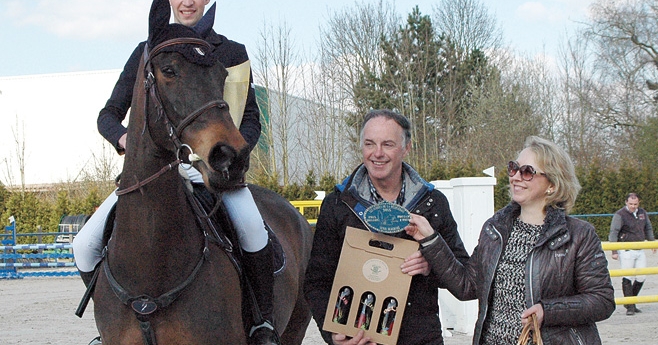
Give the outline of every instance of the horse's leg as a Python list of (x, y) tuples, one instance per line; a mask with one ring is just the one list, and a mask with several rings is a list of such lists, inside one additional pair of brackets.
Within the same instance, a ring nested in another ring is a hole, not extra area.
[(306, 333), (307, 328), (311, 319), (311, 312), (302, 292), (300, 291), (295, 305), (286, 328), (281, 336), (282, 344), (287, 345), (301, 345)]

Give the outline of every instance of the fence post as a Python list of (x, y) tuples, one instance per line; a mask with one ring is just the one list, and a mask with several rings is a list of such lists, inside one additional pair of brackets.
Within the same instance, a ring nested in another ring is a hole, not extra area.
[[(452, 179), (448, 181), (431, 181), (448, 199), (453, 216), (458, 226), (458, 230), (466, 250), (470, 254), (476, 246), (481, 228), (485, 221), (494, 214), (494, 187), (497, 183), (496, 178), (492, 177), (466, 177)], [(459, 301), (446, 290), (440, 289), (439, 294), (441, 321), (444, 328), (467, 334), (472, 334), (477, 317), (478, 309), (477, 301)]]

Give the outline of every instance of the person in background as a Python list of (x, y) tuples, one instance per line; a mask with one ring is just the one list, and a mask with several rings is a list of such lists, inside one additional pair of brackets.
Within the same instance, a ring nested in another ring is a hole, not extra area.
[[(655, 241), (652, 225), (648, 216), (645, 210), (639, 207), (640, 199), (636, 193), (629, 193), (626, 197), (626, 205), (615, 213), (612, 219), (609, 236), (609, 242), (630, 242)], [(618, 251), (612, 251), (612, 258), (615, 260), (620, 260), (621, 269), (646, 268), (646, 258), (644, 250), (640, 249), (626, 249)], [(622, 292), (625, 297), (636, 296), (638, 295), (646, 279), (645, 275), (639, 276), (624, 276), (622, 279)], [(626, 314), (631, 316), (642, 311), (634, 304), (625, 304)], [(656, 253), (655, 247), (652, 253)]]
[[(214, 21), (215, 3), (204, 16), (204, 9), (210, 0), (169, 0), (173, 12), (174, 22), (200, 31), (197, 25), (203, 20), (209, 22), (207, 30), (198, 33), (215, 48), (213, 53), (229, 72), (225, 87), (224, 98), (229, 104), (232, 117), (239, 119), (239, 131), (253, 150), (261, 133), (260, 115), (255, 96), (249, 59), (245, 46), (216, 33), (212, 28)], [(253, 325), (248, 335), (251, 344), (276, 344), (277, 340), (272, 323), (273, 304), (273, 265), (271, 244), (264, 223), (251, 194), (246, 187), (222, 193), (222, 198), (235, 229), (244, 255), (242, 256), (246, 275), (253, 289), (262, 317), (262, 323)], [(97, 122), (99, 131), (116, 149), (119, 155), (130, 149), (126, 144), (127, 129), (122, 124), (131, 105), (134, 86), (140, 61), (146, 42), (141, 42), (130, 56), (105, 106), (100, 112)], [(102, 256), (102, 243), (103, 231), (108, 215), (117, 201), (117, 196), (113, 192), (102, 204), (77, 235), (73, 243), (76, 263), (84, 282), (88, 285)], [(190, 179), (196, 188), (203, 188), (203, 181), (200, 173), (192, 167), (186, 167), (186, 179)]]
[(532, 313), (538, 321), (543, 341), (548, 344), (601, 344), (601, 340), (595, 323), (608, 318), (615, 310), (614, 292), (601, 243), (592, 224), (567, 215), (573, 206), (580, 188), (572, 161), (566, 152), (550, 141), (534, 136), (528, 138), (516, 161), (510, 161), (507, 166), (512, 201), (486, 221), (479, 236), (478, 243), (466, 265), (454, 257), (442, 234), (433, 230), (423, 218), (413, 215), (406, 232), (421, 242), (421, 252), (441, 281), (446, 282), (451, 293), (461, 300), (479, 298), (479, 309), (473, 339), (473, 345), (516, 345), (524, 324), (529, 323)]
[[(457, 225), (451, 213), (447, 198), (431, 184), (422, 179), (414, 169), (403, 161), (411, 148), (410, 122), (406, 117), (389, 110), (373, 110), (364, 117), (361, 128), (360, 141), (363, 163), (330, 194), (323, 200), (316, 227), (311, 255), (304, 285), (304, 293), (323, 338), (327, 344), (372, 344), (361, 329), (356, 337), (350, 338), (343, 334), (335, 334), (322, 330), (325, 314), (345, 235), (348, 226), (371, 231), (362, 217), (367, 207), (384, 201), (398, 204), (425, 220), (430, 228), (445, 238), (451, 256), (464, 261), (468, 256), (457, 230)], [(438, 302), (438, 288), (446, 284), (432, 273), (427, 262), (418, 251), (407, 258), (401, 268), (402, 272), (413, 276), (404, 315), (401, 322), (398, 344), (439, 345), (443, 344)], [(411, 239), (404, 231), (390, 235)]]

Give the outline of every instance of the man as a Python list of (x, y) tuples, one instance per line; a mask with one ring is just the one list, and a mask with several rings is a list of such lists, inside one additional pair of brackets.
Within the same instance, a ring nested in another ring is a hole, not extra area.
[[(375, 110), (365, 115), (360, 135), (363, 163), (330, 194), (324, 199), (316, 226), (313, 247), (304, 286), (305, 295), (324, 340), (329, 344), (362, 344), (371, 343), (361, 330), (356, 337), (350, 338), (342, 334), (334, 334), (321, 330), (347, 226), (363, 229), (369, 229), (362, 217), (365, 208), (383, 201), (399, 204), (411, 212), (424, 216), (436, 231), (444, 237), (458, 259), (464, 261), (468, 258), (445, 196), (422, 178), (414, 169), (402, 161), (411, 149), (410, 123), (403, 115), (387, 110)], [(443, 344), (438, 309), (438, 288), (443, 286), (431, 271), (427, 262), (418, 251), (407, 258), (402, 266), (402, 272), (413, 276), (397, 344)], [(393, 236), (411, 239), (404, 231)]]
[[(210, 0), (168, 0), (173, 11), (174, 23), (192, 28), (215, 49), (213, 53), (229, 72), (224, 91), (224, 98), (229, 104), (232, 117), (239, 126), (240, 132), (253, 150), (257, 143), (261, 130), (259, 110), (256, 101), (248, 55), (244, 45), (230, 40), (211, 29), (214, 22), (215, 4), (204, 14), (204, 9)], [(271, 244), (261, 216), (250, 192), (246, 187), (222, 193), (222, 199), (236, 231), (243, 253), (244, 270), (252, 288), (262, 316), (262, 322), (253, 326), (248, 333), (250, 344), (274, 344), (278, 342), (272, 325), (273, 301), (273, 265)], [(122, 123), (131, 105), (133, 90), (141, 57), (146, 42), (142, 42), (137, 47), (128, 60), (105, 107), (100, 111), (97, 122), (99, 131), (116, 149), (120, 155), (126, 151), (126, 136), (127, 130)], [(76, 262), (84, 282), (88, 285), (101, 258), (103, 229), (109, 213), (118, 198), (113, 192), (103, 203), (79, 233), (73, 244)], [(189, 167), (184, 177), (189, 179), (199, 188), (203, 188), (203, 179), (196, 169)]]
[[(629, 193), (626, 198), (626, 206), (616, 212), (613, 217), (610, 230), (609, 237), (609, 242), (638, 242), (647, 240), (651, 241), (655, 240), (651, 223), (645, 210), (639, 207), (640, 199), (636, 193)], [(612, 252), (612, 258), (616, 260), (620, 260), (621, 269), (642, 268), (646, 268), (646, 257), (643, 249), (636, 250), (628, 249), (627, 250), (615, 251)], [(632, 276), (625, 276), (622, 280), (622, 289), (624, 297), (633, 296), (637, 296), (644, 283), (646, 276), (634, 276), (635, 280), (631, 282)], [(633, 304), (625, 305), (627, 315), (631, 316), (637, 313), (642, 312)], [(653, 249), (653, 253), (656, 253), (656, 249)]]

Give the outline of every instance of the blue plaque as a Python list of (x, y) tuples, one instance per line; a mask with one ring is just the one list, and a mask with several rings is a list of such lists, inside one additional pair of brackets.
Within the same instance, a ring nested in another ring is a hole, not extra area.
[(403, 206), (388, 202), (381, 202), (366, 209), (364, 215), (364, 219), (368, 226), (379, 232), (386, 233), (395, 233), (403, 231), (405, 227), (409, 224), (410, 218), (410, 214)]

